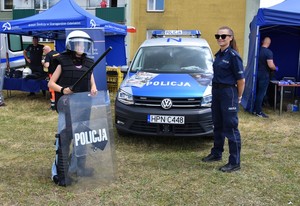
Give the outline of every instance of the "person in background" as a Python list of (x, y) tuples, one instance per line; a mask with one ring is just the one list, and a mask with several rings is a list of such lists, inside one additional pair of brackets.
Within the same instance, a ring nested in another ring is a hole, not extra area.
[[(38, 76), (45, 76), (45, 72), (44, 72), (42, 63), (43, 51), (43, 47), (45, 47), (41, 44), (39, 44), (39, 41), (37, 36), (33, 36), (32, 40), (32, 44), (28, 45), (26, 49), (23, 52), (24, 57), (26, 61), (27, 61), (32, 72), (34, 74)], [(33, 96), (36, 94), (32, 92), (29, 92), (31, 93), (27, 96)], [(43, 91), (44, 96), (45, 95), (45, 91)]]
[[(45, 58), (43, 65), (44, 67), (44, 71), (48, 73), (49, 79), (51, 78), (58, 64), (57, 58), (59, 55), (59, 53), (58, 52), (51, 49), (50, 46), (47, 45), (43, 47)], [(50, 109), (55, 110), (55, 92), (53, 89), (49, 88), (50, 95), (50, 99), (51, 105)]]
[(271, 41), (270, 37), (265, 37), (262, 42), (262, 45), (260, 49), (258, 64), (257, 80), (256, 95), (254, 112), (253, 112), (256, 116), (264, 118), (269, 118), (267, 117), (269, 116), (262, 112), (262, 108), (263, 102), (265, 96), (269, 85), (271, 72), (278, 71), (278, 67), (275, 66), (273, 59), (273, 53), (269, 48)]
[(224, 26), (219, 28), (215, 37), (220, 48), (220, 49), (215, 56), (215, 60), (213, 64), (214, 74), (212, 81), (212, 116), (214, 127), (214, 144), (210, 154), (202, 159), (203, 162), (210, 162), (219, 161), (222, 159), (222, 155), (224, 148), (225, 136), (228, 140), (229, 150), (229, 159), (227, 164), (219, 168), (220, 171), (225, 172), (230, 172), (240, 170), (240, 162), (241, 140), (240, 133), (238, 127), (238, 116), (239, 104), (241, 101), (245, 85), (244, 70), (241, 57), (238, 54), (233, 30), (226, 26)]
[(107, 6), (107, 1), (106, 0), (102, 0), (100, 3), (100, 7), (102, 8), (106, 8)]

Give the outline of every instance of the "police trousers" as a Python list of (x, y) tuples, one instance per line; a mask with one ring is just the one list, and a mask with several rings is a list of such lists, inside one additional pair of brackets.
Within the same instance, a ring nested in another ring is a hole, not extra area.
[(229, 146), (229, 152), (230, 154), (228, 163), (235, 165), (236, 164), (240, 164), (241, 139), (238, 127), (238, 112), (239, 108), (237, 87), (233, 86), (229, 87), (213, 87), (212, 92), (212, 116), (214, 127), (214, 145), (212, 149), (211, 148), (211, 153), (217, 157), (221, 157), (224, 150), (225, 137), (227, 137)]

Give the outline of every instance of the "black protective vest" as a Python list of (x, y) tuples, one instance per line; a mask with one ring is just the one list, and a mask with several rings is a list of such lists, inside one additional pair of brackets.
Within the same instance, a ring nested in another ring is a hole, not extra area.
[[(75, 62), (75, 57), (73, 58), (71, 53), (67, 52), (66, 53), (62, 53), (58, 58), (59, 64), (61, 65), (61, 69), (62, 71), (60, 76), (57, 82), (57, 84), (63, 87), (68, 87), (72, 85), (93, 65), (94, 61), (91, 59), (87, 57), (83, 57), (82, 62), (82, 67), (78, 69), (75, 65), (74, 60)], [(82, 81), (75, 87), (73, 92), (85, 92), (90, 91), (90, 82), (92, 71), (82, 79)], [(56, 104), (62, 95), (61, 93), (55, 92), (55, 96)]]
[[(61, 66), (62, 72), (57, 83), (61, 86), (64, 87), (68, 87), (72, 85), (93, 65), (93, 60), (87, 57), (83, 58), (82, 62), (82, 66), (81, 68), (77, 68), (74, 63), (73, 60), (74, 60), (69, 53), (63, 53), (59, 58), (59, 63)], [(87, 75), (86, 75), (78, 85), (74, 88), (74, 92), (85, 92), (90, 91), (90, 82), (92, 71)]]

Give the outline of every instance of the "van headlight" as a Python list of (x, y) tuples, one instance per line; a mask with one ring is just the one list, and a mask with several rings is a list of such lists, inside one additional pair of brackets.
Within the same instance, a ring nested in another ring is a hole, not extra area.
[(212, 99), (212, 88), (211, 83), (210, 86), (209, 84), (203, 94), (203, 98), (201, 103), (201, 107), (211, 107)]
[(125, 90), (120, 89), (118, 92), (117, 96), (117, 100), (124, 104), (129, 105), (130, 105), (134, 104), (133, 99), (133, 98), (132, 94), (124, 91)]
[(204, 95), (201, 103), (202, 108), (203, 107), (211, 107), (212, 99), (212, 95), (206, 95), (205, 97)]

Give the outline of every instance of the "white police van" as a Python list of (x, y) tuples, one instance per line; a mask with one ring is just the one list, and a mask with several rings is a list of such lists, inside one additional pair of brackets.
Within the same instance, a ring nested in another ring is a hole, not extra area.
[(13, 34), (5, 34), (1, 33), (0, 36), (0, 56), (1, 58), (0, 63), (1, 69), (6, 69), (8, 68), (13, 69), (20, 68), (24, 68), (26, 65), (25, 59), (23, 55), (23, 42), (22, 37), (21, 35)]
[(147, 40), (141, 45), (136, 54), (118, 91), (115, 104), (115, 122), (118, 133), (158, 136), (211, 136), (213, 132), (213, 128), (211, 112), (211, 82), (213, 75), (213, 56), (207, 41), (200, 37), (201, 33), (196, 30), (157, 30), (153, 32), (153, 38)]

